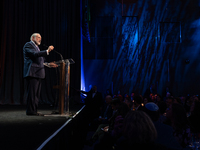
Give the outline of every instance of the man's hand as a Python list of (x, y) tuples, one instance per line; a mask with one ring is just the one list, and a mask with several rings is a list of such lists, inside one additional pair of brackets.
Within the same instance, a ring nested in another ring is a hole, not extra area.
[(109, 126), (107, 126), (103, 128), (104, 132), (108, 132), (109, 128)]
[(54, 68), (58, 67), (57, 63), (56, 65), (55, 62), (50, 62), (49, 65), (50, 67)]
[(48, 53), (52, 51), (54, 48), (52, 45), (50, 46), (49, 46), (47, 50), (48, 52)]

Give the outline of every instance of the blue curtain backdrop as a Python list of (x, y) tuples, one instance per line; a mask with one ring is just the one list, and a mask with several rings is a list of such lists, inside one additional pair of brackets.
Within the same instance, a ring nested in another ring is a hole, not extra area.
[(169, 88), (169, 90), (173, 96), (186, 96), (187, 94), (196, 95), (200, 93), (199, 89), (200, 63), (199, 59), (200, 49), (200, 33), (200, 0), (89, 0), (88, 11), (89, 16), (88, 19), (88, 24), (90, 35), (90, 42), (86, 39), (84, 39), (83, 46), (84, 62), (85, 89), (89, 91), (89, 85), (97, 85), (99, 91), (105, 93), (106, 89), (113, 89), (113, 94), (117, 94), (120, 89), (122, 95), (126, 94), (137, 93), (144, 95), (149, 89), (151, 84), (155, 84), (155, 91), (162, 96), (166, 96), (166, 89)]

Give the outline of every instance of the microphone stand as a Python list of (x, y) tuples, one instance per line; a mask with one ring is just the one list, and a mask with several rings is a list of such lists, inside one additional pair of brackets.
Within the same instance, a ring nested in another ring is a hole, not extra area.
[[(64, 60), (62, 54), (56, 51), (56, 50), (52, 50), (55, 52), (60, 55), (62, 62), (64, 62)], [(48, 48), (48, 46), (44, 44), (42, 45)]]
[(64, 62), (63, 56), (58, 52), (54, 50), (53, 51), (60, 55), (62, 62)]

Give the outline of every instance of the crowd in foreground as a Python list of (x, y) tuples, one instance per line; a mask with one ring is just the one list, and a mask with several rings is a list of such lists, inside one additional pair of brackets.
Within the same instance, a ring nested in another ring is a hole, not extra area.
[[(104, 103), (97, 102), (99, 98), (91, 97), (90, 101), (97, 101), (89, 106), (88, 101), (85, 106), (96, 108), (92, 110), (91, 108), (89, 112), (93, 114), (93, 117), (90, 121), (90, 127), (94, 129), (95, 132), (91, 139), (86, 141), (86, 144), (94, 147), (95, 150), (106, 149), (110, 150), (113, 149), (119, 150), (140, 149), (160, 149), (164, 150), (187, 149), (191, 149), (199, 146), (200, 120), (199, 122), (200, 114), (200, 102), (198, 96), (193, 95), (185, 97), (174, 97), (170, 93), (166, 93), (166, 97), (162, 97), (158, 94), (151, 93), (148, 95), (143, 97), (142, 95), (132, 93), (131, 95), (126, 94), (123, 96), (119, 94), (114, 96), (108, 92), (104, 98)], [(94, 90), (92, 95), (94, 96), (95, 90)]]

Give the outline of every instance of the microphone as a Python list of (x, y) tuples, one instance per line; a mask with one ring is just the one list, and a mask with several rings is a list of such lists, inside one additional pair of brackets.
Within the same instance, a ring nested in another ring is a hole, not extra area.
[[(64, 60), (62, 54), (61, 54), (58, 52), (54, 50), (53, 51), (60, 55), (62, 62), (64, 62)], [(50, 47), (44, 44), (42, 45), (47, 48)]]

